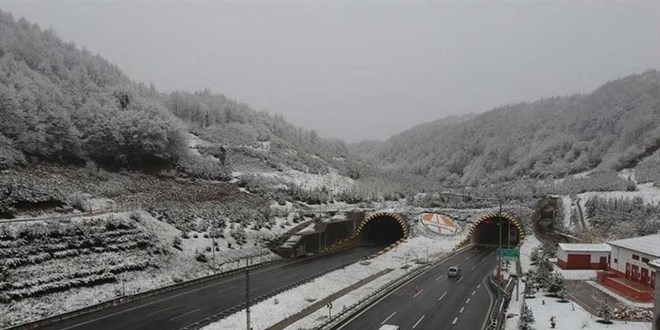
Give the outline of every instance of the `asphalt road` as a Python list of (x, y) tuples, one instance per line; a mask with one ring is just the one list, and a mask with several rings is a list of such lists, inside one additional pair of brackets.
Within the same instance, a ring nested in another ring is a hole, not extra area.
[[(447, 329), (461, 329), (474, 330), (483, 328), (493, 302), (494, 298), (487, 284), (487, 275), (497, 265), (495, 247), (474, 247), (451, 257), (386, 296), (345, 323), (340, 329), (347, 330), (355, 329), (364, 330), (378, 329), (385, 324), (398, 325), (402, 330), (413, 329), (417, 330), (428, 329), (438, 330)], [(447, 278), (447, 271), (450, 266), (460, 266), (462, 273), (460, 278)]]
[[(73, 318), (52, 325), (44, 329), (93, 329), (97, 330), (112, 329), (180, 329), (245, 302), (245, 274), (242, 273), (176, 290), (111, 308)], [(340, 265), (354, 263), (362, 258), (380, 250), (382, 246), (361, 247), (318, 258), (292, 260), (256, 269), (250, 272), (250, 298), (255, 298), (264, 294)]]

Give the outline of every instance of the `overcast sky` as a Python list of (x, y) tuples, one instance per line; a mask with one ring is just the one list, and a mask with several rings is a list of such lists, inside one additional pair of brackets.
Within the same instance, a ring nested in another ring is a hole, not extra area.
[(179, 2), (83, 1), (31, 2), (0, 0), (0, 8), (45, 27), (51, 27), (63, 38), (102, 56), (117, 65), (134, 80), (155, 84), (161, 90), (194, 90), (207, 88), (251, 105), (256, 109), (282, 114), (293, 123), (316, 130), (323, 136), (341, 138), (350, 142), (366, 139), (383, 139), (417, 124), (451, 115), (487, 111), (498, 105), (552, 96), (591, 91), (606, 81), (660, 66), (660, 6), (658, 1), (631, 3), (609, 2), (440, 2), (229, 2), (211, 1)]

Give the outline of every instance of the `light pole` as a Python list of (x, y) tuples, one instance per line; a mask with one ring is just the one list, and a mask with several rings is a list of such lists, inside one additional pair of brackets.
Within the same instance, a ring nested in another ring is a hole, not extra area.
[(250, 319), (250, 291), (249, 270), (249, 259), (250, 258), (246, 259), (246, 269), (245, 267), (246, 275), (246, 287), (245, 291), (246, 299), (246, 330), (251, 330)]

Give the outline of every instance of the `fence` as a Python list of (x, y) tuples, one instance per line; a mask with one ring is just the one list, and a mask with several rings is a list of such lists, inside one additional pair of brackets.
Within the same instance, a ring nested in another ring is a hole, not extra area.
[[(243, 272), (246, 267), (242, 267), (231, 270), (203, 277), (147, 291), (132, 295), (121, 297), (84, 308), (36, 321), (9, 328), (11, 330), (20, 330), (35, 329), (71, 318), (127, 303), (139, 300), (156, 295), (173, 291), (182, 288), (210, 281), (238, 273)], [(279, 262), (281, 259), (268, 261), (250, 266), (250, 269), (259, 268)]]
[(515, 285), (515, 281), (510, 278), (506, 283), (506, 284), (503, 290), (501, 286), (501, 282), (497, 282), (493, 279), (492, 274), (489, 277), (489, 284), (494, 291), (495, 289), (498, 294), (495, 302), (491, 311), (490, 318), (490, 322), (486, 329), (489, 330), (501, 330), (504, 323), (505, 312), (512, 295), (513, 289)]

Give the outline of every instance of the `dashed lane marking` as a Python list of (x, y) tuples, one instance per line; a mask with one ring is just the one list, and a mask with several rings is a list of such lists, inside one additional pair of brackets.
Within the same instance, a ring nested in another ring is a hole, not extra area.
[(423, 316), (413, 325), (412, 329), (413, 329), (424, 319), (425, 315), (421, 315)]
[(466, 304), (470, 304), (469, 303), (471, 299), (472, 298), (468, 298), (466, 301)]
[(476, 265), (472, 266), (470, 270), (474, 270), (476, 267)]
[(474, 291), (470, 294), (473, 296), (476, 292), (476, 290), (472, 290)]
[(396, 314), (397, 313), (396, 311), (394, 312), (388, 316), (385, 320), (380, 323), (383, 324), (386, 322)]
[(446, 292), (437, 300), (440, 301), (446, 296), (447, 292)]
[(452, 323), (452, 325), (455, 325), (458, 319), (458, 317), (455, 317), (455, 318)]
[(170, 321), (180, 318), (193, 313), (198, 311), (202, 309), (200, 308), (193, 310), (189, 312), (185, 313), (170, 319)]
[(423, 289), (419, 291), (412, 297), (415, 298), (416, 297), (424, 291)]
[(147, 314), (145, 315), (148, 316), (162, 312), (173, 308), (177, 307), (176, 305), (174, 306), (172, 306), (158, 310)]
[(477, 288), (478, 290), (481, 286), (481, 284), (478, 284)]
[(440, 280), (443, 276), (444, 275), (441, 275), (435, 279), (436, 281)]
[(457, 283), (460, 283), (462, 281), (463, 277), (462, 277), (458, 279)]

